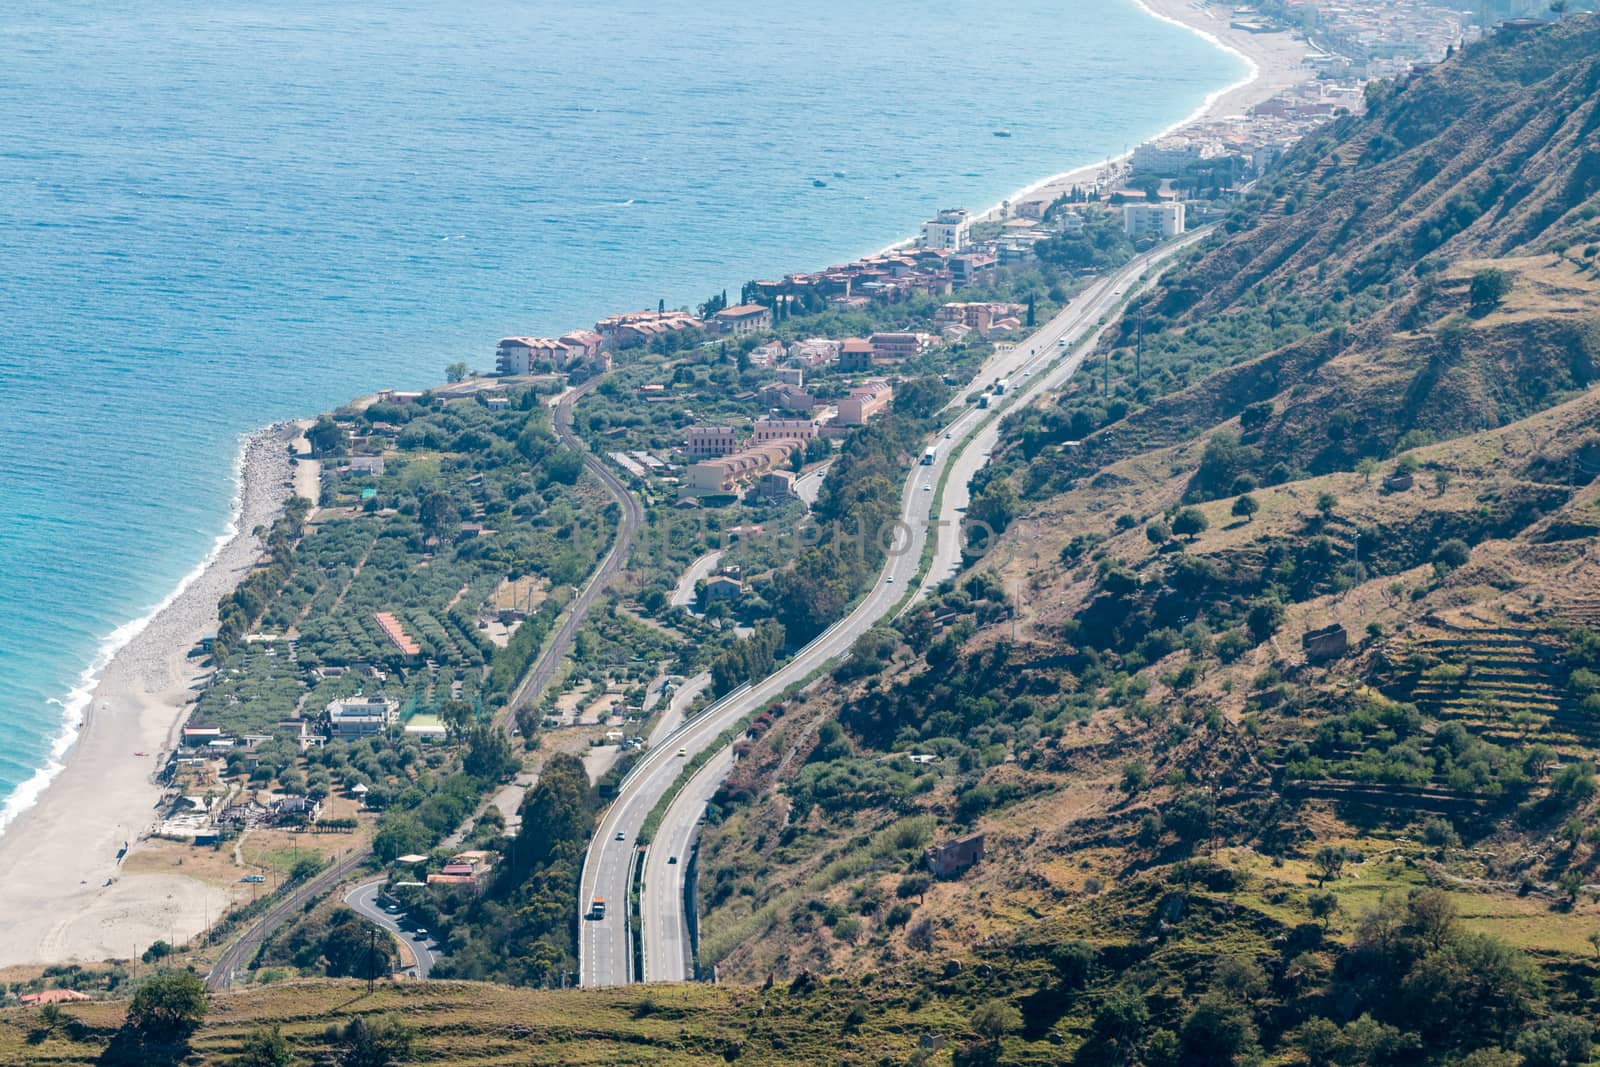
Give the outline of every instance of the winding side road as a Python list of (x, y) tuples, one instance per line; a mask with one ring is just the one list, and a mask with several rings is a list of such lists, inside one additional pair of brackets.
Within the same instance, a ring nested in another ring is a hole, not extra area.
[[(567, 446), (583, 452), (586, 467), (593, 472), (620, 507), (617, 533), (611, 548), (570, 605), (555, 636), (512, 693), (502, 725), (509, 734), (516, 730), (516, 707), (537, 700), (556, 675), (586, 617), (614, 575), (621, 569), (643, 522), (643, 507), (616, 475), (593, 454), (571, 428), (572, 406), (602, 381), (597, 377), (563, 395), (553, 407), (552, 420), (557, 437)], [(270, 935), (302, 913), (305, 906), (351, 878), (374, 855), (368, 846), (348, 854), (327, 869), (295, 888), (270, 907), (218, 959), (205, 979), (208, 990), (224, 990)], [(423, 971), (421, 956), (417, 956), (419, 972)], [(437, 955), (430, 952), (428, 968)], [(473, 818), (493, 799), (489, 797)]]
[(588, 449), (572, 428), (572, 408), (576, 402), (595, 388), (602, 379), (597, 377), (564, 394), (553, 407), (552, 420), (557, 437), (568, 447), (582, 452), (586, 467), (598, 478), (620, 508), (617, 531), (611, 548), (570, 605), (553, 641), (511, 694), (503, 726), (508, 734), (516, 732), (516, 709), (537, 699), (553, 680), (591, 609), (623, 565), (643, 523), (644, 511), (639, 501), (601, 459)]
[(386, 878), (376, 878), (358, 884), (345, 893), (344, 902), (359, 914), (387, 932), (406, 947), (415, 962), (412, 972), (417, 979), (426, 979), (440, 955), (437, 944), (429, 937), (416, 935), (400, 926), (396, 918), (382, 909), (377, 902), (378, 894), (386, 883)]
[(219, 990), (229, 987), (236, 972), (248, 962), (270, 934), (302, 914), (307, 904), (333, 889), (356, 872), (371, 855), (371, 849), (363, 848), (346, 856), (330, 867), (297, 886), (291, 888), (284, 897), (272, 905), (235, 941), (218, 958), (204, 981), (209, 990)]

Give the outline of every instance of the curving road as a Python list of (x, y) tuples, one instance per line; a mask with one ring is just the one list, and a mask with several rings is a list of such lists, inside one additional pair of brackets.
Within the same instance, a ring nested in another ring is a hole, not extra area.
[[(1105, 323), (1146, 271), (1208, 234), (1203, 230), (1135, 259), (1120, 270), (1094, 282), (1027, 340), (989, 359), (974, 378), (974, 385), (990, 386), (998, 378), (1009, 379), (1008, 395), (988, 411), (966, 406), (937, 437), (938, 454), (934, 464), (912, 469), (903, 495), (902, 518), (910, 531), (912, 550), (890, 558), (878, 587), (845, 621), (801, 651), (779, 674), (788, 673), (798, 660), (807, 664), (792, 677), (847, 651), (851, 643), (893, 608), (902, 589), (917, 579), (917, 569), (930, 527), (936, 536), (932, 563), (906, 606), (960, 570), (961, 518), (967, 503), (967, 482), (989, 458), (998, 440), (1000, 414), (1063, 385), (1079, 367), (1088, 348), (1077, 343), (1105, 328)], [(732, 765), (731, 745), (706, 762), (669, 804), (644, 859), (640, 903), (645, 981), (691, 980), (696, 973), (687, 925), (685, 872), (705, 807)], [(736, 707), (749, 711), (771, 697), (769, 678), (722, 713), (737, 722)], [(938, 518), (929, 516), (939, 480), (949, 472)], [(602, 984), (603, 964), (584, 971), (587, 984)]]
[[(1156, 266), (1209, 234), (1210, 227), (1194, 231), (1180, 240), (1139, 257), (1120, 270), (1090, 285), (1029, 339), (1017, 345), (1006, 364), (986, 369), (980, 377), (988, 383), (995, 377), (1009, 377), (1015, 399), (1011, 403), (1027, 404), (1044, 392), (1061, 388), (1075, 373), (1099, 336), (1111, 327), (1111, 314), (1128, 296), (1154, 284), (1160, 272), (1148, 273)], [(970, 481), (987, 462), (999, 442), (1000, 420), (997, 416), (979, 429), (952, 460), (941, 501), (935, 552), (917, 599), (960, 572), (962, 557), (961, 521), (970, 502)], [(1059, 354), (1069, 358), (1054, 362)], [(999, 409), (1002, 413), (1010, 406), (1009, 402)]]
[(684, 608), (695, 614), (696, 598), (696, 584), (702, 579), (709, 577), (720, 562), (723, 554), (722, 550), (714, 550), (704, 554), (693, 561), (681, 576), (670, 598), (671, 605)]
[(356, 912), (383, 929), (407, 948), (415, 962), (412, 972), (416, 979), (426, 979), (440, 956), (437, 943), (429, 936), (419, 937), (401, 927), (395, 918), (378, 905), (377, 898), (387, 879), (377, 878), (357, 885), (344, 894), (344, 902)]
[(332, 866), (290, 890), (284, 897), (270, 907), (235, 941), (220, 956), (205, 979), (207, 989), (220, 990), (229, 986), (236, 972), (246, 965), (269, 935), (285, 924), (299, 917), (308, 903), (331, 890), (355, 872), (371, 855), (370, 849), (364, 848), (348, 855)]
[(649, 745), (656, 746), (667, 736), (679, 728), (683, 723), (687, 708), (710, 686), (712, 679), (709, 671), (704, 671), (685, 680), (674, 692), (666, 707), (650, 728), (646, 740)]
[(559, 439), (569, 447), (582, 452), (586, 466), (601, 482), (620, 508), (617, 532), (610, 549), (568, 608), (556, 636), (508, 699), (503, 726), (508, 735), (516, 733), (516, 709), (539, 698), (553, 680), (590, 611), (613, 577), (622, 567), (643, 522), (644, 514), (640, 502), (602, 460), (587, 448), (571, 427), (572, 406), (601, 382), (602, 377), (595, 377), (564, 394), (553, 408), (553, 425)]
[[(521, 703), (537, 700), (553, 679), (594, 604), (623, 563), (643, 521), (643, 508), (622, 482), (586, 446), (571, 428), (572, 406), (602, 381), (598, 376), (563, 395), (553, 408), (553, 424), (560, 441), (583, 452), (586, 464), (622, 508), (613, 545), (569, 607), (556, 636), (515, 689), (508, 703), (503, 725), (509, 734), (516, 730), (514, 709)], [(237, 971), (248, 962), (270, 934), (299, 915), (306, 904), (337, 887), (372, 857), (372, 849), (363, 847), (293, 890), (271, 907), (219, 957), (204, 981), (210, 990), (227, 989)], [(471, 817), (475, 819), (493, 798), (491, 794)]]

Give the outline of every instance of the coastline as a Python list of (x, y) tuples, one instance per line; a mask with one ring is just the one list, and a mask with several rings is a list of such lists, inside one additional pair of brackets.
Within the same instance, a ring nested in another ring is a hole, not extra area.
[[(1244, 61), (1248, 72), (1239, 80), (1208, 95), (1205, 101), (1187, 116), (1152, 134), (1147, 140), (1160, 139), (1197, 124), (1242, 115), (1286, 89), (1313, 79), (1313, 74), (1302, 62), (1312, 51), (1308, 43), (1285, 31), (1265, 34), (1233, 29), (1225, 16), (1213, 14), (1213, 5), (1199, 0), (1129, 0), (1150, 17), (1180, 27)], [(1049, 203), (1076, 186), (1109, 182), (1123, 173), (1132, 150), (1024, 185), (1003, 200), (973, 214), (973, 221), (988, 221), (1001, 218), (1007, 204)], [(918, 238), (913, 235), (883, 247), (879, 255), (910, 247)]]
[(230, 903), (230, 892), (193, 878), (161, 874), (121, 875), (118, 851), (151, 828), (163, 789), (154, 781), (206, 669), (187, 654), (217, 623), (217, 604), (259, 558), (260, 543), (251, 531), (274, 521), (291, 493), (287, 446), (300, 429), (282, 423), (250, 435), (241, 446), (235, 469), (237, 489), (229, 524), (208, 555), (163, 602), (145, 616), (115, 629), (69, 699), (67, 720), (46, 780), (29, 806), (15, 805), (0, 837), (0, 868), (10, 876), (0, 882), (0, 965), (125, 957), (159, 939), (186, 940)]
[[(64, 729), (53, 748), (51, 763), (16, 791), (0, 815), (0, 871), (11, 872), (0, 885), (0, 965), (125, 957), (159, 938), (182, 942), (197, 933), (232, 900), (230, 891), (180, 874), (119, 874), (118, 850), (150, 827), (162, 789), (151, 779), (173, 742), (204, 670), (186, 655), (216, 623), (216, 606), (259, 557), (260, 544), (249, 531), (272, 522), (290, 493), (286, 445), (300, 431), (281, 424), (253, 434), (241, 449), (236, 470), (238, 489), (231, 523), (209, 554), (156, 610), (113, 631), (64, 704)], [(1287, 33), (1249, 35), (1187, 0), (1132, 0), (1152, 17), (1179, 24), (1245, 60), (1247, 76), (1209, 95), (1201, 107), (1157, 136), (1206, 120), (1236, 115), (1311, 76), (1301, 61), (1310, 48)], [(1035, 181), (1006, 199), (1010, 204), (1049, 201), (1072, 187), (1116, 174), (1127, 154)], [(302, 463), (294, 479), (302, 488), (315, 482), (314, 464)], [(976, 217), (992, 218), (1002, 210), (998, 203)]]

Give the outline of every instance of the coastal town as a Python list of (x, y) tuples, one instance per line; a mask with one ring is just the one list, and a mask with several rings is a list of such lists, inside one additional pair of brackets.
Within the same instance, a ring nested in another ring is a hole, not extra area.
[[(943, 207), (923, 222), (916, 240), (855, 261), (743, 283), (735, 304), (724, 290), (698, 306), (621, 311), (556, 336), (507, 335), (492, 351), (492, 374), (453, 368), (450, 384), (428, 391), (385, 390), (329, 424), (331, 447), (313, 431), (300, 441), (298, 481), (321, 479), (319, 521), (371, 507), (404, 431), (404, 409), (427, 402), (469, 402), (492, 414), (508, 412), (519, 389), (550, 396), (606, 375), (631, 384), (628, 403), (649, 414), (643, 427), (603, 433), (606, 457), (641, 488), (675, 508), (720, 508), (741, 500), (767, 510), (725, 525), (736, 537), (802, 499), (796, 483), (818, 480), (846, 435), (893, 409), (898, 385), (931, 369), (951, 383), (989, 354), (1010, 348), (1067, 295), (1073, 283), (1104, 268), (1094, 249), (1119, 246), (1128, 256), (1218, 220), (1301, 137), (1337, 116), (1361, 112), (1367, 81), (1419, 72), (1483, 30), (1459, 11), (1422, 0), (1396, 5), (1366, 0), (1292, 1), (1248, 7), (1197, 6), (1196, 18), (1225, 22), (1234, 34), (1300, 38), (1299, 61), (1283, 88), (1237, 114), (1208, 115), (1108, 163), (1085, 168), (983, 212)], [(347, 833), (376, 809), (361, 777), (341, 791), (317, 774), (309, 791), (294, 771), (275, 789), (289, 764), (328, 745), (377, 744), (394, 730), (410, 745), (440, 745), (452, 731), (433, 707), (440, 693), (455, 703), (477, 700), (485, 649), (504, 645), (529, 613), (514, 597), (488, 603), (472, 618), (397, 615), (393, 608), (368, 612), (356, 655), (313, 653), (309, 691), (277, 717), (217, 715), (240, 698), (213, 673), (163, 765), (160, 816), (144, 831), (157, 838), (205, 846), (238, 831), (275, 828)], [(737, 365), (748, 387), (713, 396), (656, 374), (697, 351)], [(701, 576), (690, 603), (735, 605), (752, 597), (752, 574), (731, 559)], [(245, 635), (252, 671), (295, 670), (305, 638), (261, 632)], [(1046, 309), (1014, 298), (1015, 279), (1039, 267), (1041, 254), (1053, 254), (1062, 275)], [(587, 720), (633, 745), (643, 700), (613, 700), (610, 714), (594, 713)], [(870, 325), (863, 332), (811, 335), (790, 325), (818, 318)], [(477, 516), (467, 516), (435, 543), (494, 534)], [(417, 632), (443, 619), (446, 640), (418, 644)], [(563, 697), (545, 706), (548, 722), (583, 722), (572, 713), (554, 714)], [(407, 678), (416, 671), (429, 681), (419, 690)], [(194, 654), (209, 656), (210, 636)]]
[[(929, 205), (915, 238), (850, 261), (759, 278), (702, 280), (703, 300), (617, 311), (559, 333), (531, 312), (426, 388), (387, 388), (252, 438), (244, 454), (239, 529), (218, 560), (108, 675), (142, 694), (138, 726), (91, 737), (122, 819), (84, 834), (76, 867), (49, 805), (18, 826), (52, 847), (19, 910), (81, 902), (44, 935), (0, 954), (0, 998), (32, 1011), (91, 1006), (178, 964), (214, 993), (315, 979), (544, 987), (594, 986), (732, 979), (799, 1002), (832, 973), (871, 986), (878, 966), (940, 964), (940, 997), (995, 976), (954, 956), (990, 950), (981, 922), (1151, 901), (1130, 943), (1170, 970), (1166, 946), (1247, 906), (1292, 982), (1343, 980), (1322, 954), (1372, 950), (1339, 881), (1359, 867), (1416, 912), (1423, 885), (1497, 893), (1510, 884), (1489, 851), (1462, 849), (1466, 820), (1515, 795), (1524, 825), (1595, 795), (1581, 729), (1540, 751), (1531, 741), (1596, 690), (1585, 600), (1553, 637), (1529, 624), (1543, 600), (1475, 616), (1451, 578), (1479, 543), (1453, 511), (1447, 538), (1404, 525), (1427, 480), (1449, 505), (1473, 473), (1420, 428), (1348, 457), (1356, 400), (1308, 415), (1317, 443), (1277, 460), (1264, 435), (1347, 349), (1346, 325), (1381, 306), (1373, 294), (1315, 293), (1264, 311), (1264, 284), (1200, 326), (1186, 316), (1228, 270), (1205, 257), (1234, 234), (1291, 220), (1330, 129), (1341, 137), (1475, 42), (1509, 42), (1556, 23), (1540, 5), (1494, 0), (1471, 12), (1428, 0), (1267, 0), (1246, 6), (1152, 0), (1151, 8), (1248, 57), (1254, 73), (1186, 122), (1107, 160), (1044, 181), (991, 208)], [(1047, 949), (1006, 947), (1067, 1004), (1117, 953), (1046, 933)], [(1426, 299), (1460, 299), (1456, 341), (1508, 300), (1512, 281), (1429, 263)], [(1522, 858), (1523, 897), (1568, 896), (1562, 926), (1528, 935), (1540, 952), (1600, 912), (1581, 876)], [(1469, 644), (1540, 711), (1516, 713), (1518, 733), (1462, 728), (1506, 708), (1461, 697), (1476, 676), (1449, 658)], [(967, 1021), (923, 1023), (917, 1062), (935, 1062), (952, 1033), (971, 1057), (1022, 1041), (1020, 1021), (978, 1022), (991, 997)], [(1327, 806), (1283, 833), (1225, 826), (1220, 803), (1250, 804), (1286, 786)], [(1564, 240), (1519, 260), (1547, 293), (1588, 282), (1600, 245)], [(1566, 505), (1552, 488), (1531, 508), (1462, 504), (1459, 514), (1504, 525)], [(1169, 980), (1174, 1050), (1208, 1004)], [(1283, 365), (1213, 395), (1196, 392), (1270, 349)], [(1208, 963), (1249, 1011), (1269, 978)], [(1284, 1023), (1279, 1047), (1318, 1063), (1315, 1041)], [(1533, 478), (1576, 477), (1543, 455), (1526, 459)], [(1571, 856), (1595, 840), (1569, 820), (1560, 830)], [(1408, 743), (1407, 767), (1357, 765)], [(1103, 1045), (1103, 1010), (1069, 1039)], [(1362, 655), (1370, 686), (1331, 678)], [(1079, 836), (1052, 839), (1023, 819), (1050, 818)], [(1488, 467), (1514, 449), (1497, 439), (1470, 460)], [(1313, 698), (1339, 730), (1303, 728)], [(1204, 438), (1169, 428), (1208, 417)], [(663, 1007), (628, 1007), (645, 1024)]]
[[(1087, 250), (1119, 242), (1129, 255), (1217, 220), (1299, 137), (1342, 114), (1359, 114), (1369, 79), (1412, 76), (1482, 30), (1459, 12), (1420, 0), (1400, 6), (1349, 0), (1201, 9), (1236, 32), (1303, 37), (1303, 60), (1290, 85), (1239, 114), (1205, 118), (1139, 146), (1121, 160), (1085, 169), (983, 213), (944, 207), (924, 221), (917, 239), (856, 261), (744, 283), (735, 304), (723, 291), (697, 306), (619, 312), (556, 336), (506, 336), (494, 348), (492, 374), (456, 369), (449, 384), (428, 392), (387, 390), (332, 422), (333, 449), (310, 433), (300, 444), (300, 477), (322, 475), (322, 520), (340, 514), (339, 502), (371, 507), (404, 428), (387, 414), (430, 401), (471, 402), (492, 413), (508, 411), (517, 389), (550, 395), (606, 375), (632, 384), (628, 404), (650, 414), (643, 428), (609, 431), (605, 455), (642, 490), (680, 510), (751, 504), (758, 509), (724, 526), (737, 541), (803, 499), (796, 485), (819, 480), (845, 436), (893, 408), (898, 384), (933, 369), (950, 383), (988, 354), (1009, 348), (1034, 327), (1043, 309), (1012, 297), (1015, 279), (1040, 265), (1041, 248), (1055, 249), (1064, 268), (1052, 308), (1077, 277), (1092, 277), (1102, 266)], [(310, 691), (278, 722), (213, 720), (233, 689), (208, 689), (196, 703), (161, 773), (164, 812), (148, 831), (159, 839), (203, 845), (248, 828), (351, 832), (369, 805), (370, 787), (358, 776), (341, 792), (322, 774), (315, 789), (252, 787), (277, 782), (287, 763), (329, 745), (376, 744), (395, 730), (410, 744), (440, 745), (452, 732), (436, 709), (440, 678), (449, 701), (475, 700), (481, 680), (469, 667), (486, 632), (501, 646), (528, 615), (514, 600), (444, 625), (461, 636), (423, 648), (414, 635), (437, 619), (372, 610), (363, 656), (314, 654)], [(623, 689), (608, 681), (596, 691), (614, 696), (585, 718), (570, 698), (555, 694), (544, 705), (546, 723), (591, 722), (613, 740), (635, 746), (643, 700), (617, 700)], [(713, 622), (752, 597), (759, 606), (763, 577), (730, 557), (700, 577), (689, 603), (714, 608)], [(738, 365), (747, 387), (714, 398), (656, 370), (699, 351)], [(304, 641), (294, 635), (246, 634), (253, 664), (295, 664)], [(808, 335), (787, 325), (818, 317), (873, 325), (859, 334)], [(451, 539), (494, 534), (475, 516), (463, 516)], [(408, 677), (418, 671), (429, 682), (418, 690)]]

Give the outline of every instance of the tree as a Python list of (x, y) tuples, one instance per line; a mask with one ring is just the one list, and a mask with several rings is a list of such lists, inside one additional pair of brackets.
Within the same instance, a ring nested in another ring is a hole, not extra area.
[(992, 999), (983, 1004), (974, 1012), (971, 1022), (972, 1029), (981, 1037), (997, 1045), (1007, 1034), (1022, 1028), (1023, 1021), (1020, 1011), (1004, 1000)]
[(1149, 1012), (1143, 997), (1133, 990), (1120, 988), (1112, 991), (1105, 997), (1092, 1022), (1089, 1040), (1085, 1046), (1084, 1061), (1105, 1064), (1133, 1063), (1149, 1023)]
[(1568, 1015), (1556, 1015), (1533, 1024), (1520, 1033), (1514, 1047), (1523, 1057), (1523, 1067), (1576, 1067), (1589, 1062), (1593, 1051), (1594, 1026), (1586, 1020)]
[(1231, 1067), (1241, 1055), (1253, 1049), (1257, 1042), (1257, 1032), (1246, 1007), (1216, 994), (1208, 994), (1200, 999), (1184, 1023), (1181, 1034), (1185, 1063), (1201, 1067)]
[(1508, 272), (1494, 268), (1485, 268), (1475, 272), (1470, 283), (1469, 298), (1471, 309), (1479, 313), (1487, 312), (1502, 302), (1512, 289), (1512, 277)]
[(166, 1040), (187, 1035), (204, 1019), (208, 1007), (203, 982), (193, 972), (185, 970), (162, 970), (146, 981), (134, 996), (127, 1013), (127, 1025), (145, 1038)]
[(240, 1054), (231, 1061), (232, 1067), (291, 1067), (296, 1062), (291, 1049), (277, 1025), (269, 1029), (261, 1027), (252, 1030), (243, 1041)]
[(1240, 414), (1240, 425), (1247, 432), (1255, 432), (1265, 427), (1273, 414), (1274, 404), (1270, 401), (1258, 401), (1247, 406)]
[(470, 374), (469, 366), (464, 362), (458, 361), (447, 365), (445, 372), (447, 383), (458, 383), (465, 380)]
[(305, 881), (313, 877), (321, 871), (324, 865), (324, 859), (318, 854), (301, 855), (293, 864), (288, 879), (289, 884), (293, 884)]
[(1283, 622), (1285, 611), (1283, 604), (1274, 598), (1262, 598), (1253, 604), (1246, 618), (1246, 627), (1258, 643), (1264, 641), (1271, 637)]
[(324, 414), (318, 418), (312, 427), (305, 433), (314, 455), (321, 456), (338, 454), (343, 451), (345, 444), (345, 432), (328, 415)]
[(1172, 535), (1172, 530), (1167, 524), (1158, 520), (1147, 525), (1145, 532), (1147, 538), (1151, 544), (1159, 546), (1171, 539)]
[(386, 933), (378, 930), (348, 908), (340, 907), (330, 917), (330, 924), (321, 941), (321, 953), (326, 962), (328, 975), (335, 977), (353, 977), (370, 980), (385, 977), (392, 973), (398, 961), (393, 939)]
[(1148, 783), (1149, 773), (1147, 765), (1141, 760), (1136, 759), (1124, 764), (1121, 782), (1121, 788), (1123, 792), (1130, 795), (1138, 793)]
[(1329, 878), (1338, 879), (1351, 857), (1348, 849), (1338, 845), (1327, 845), (1318, 849), (1313, 857), (1312, 864), (1318, 875), (1318, 887), (1322, 887)]
[(1470, 556), (1470, 550), (1466, 543), (1460, 539), (1453, 538), (1441, 543), (1434, 553), (1433, 560), (1436, 566), (1444, 570), (1452, 570), (1465, 564)]
[(1243, 518), (1248, 522), (1253, 522), (1253, 517), (1259, 510), (1259, 505), (1253, 496), (1247, 493), (1238, 497), (1234, 502), (1231, 509), (1231, 513), (1234, 517)]
[(1081, 989), (1087, 984), (1093, 972), (1096, 956), (1095, 948), (1085, 942), (1075, 939), (1058, 944), (1051, 949), (1049, 954), (1051, 962), (1062, 985), (1068, 989)]
[(47, 1003), (40, 1006), (38, 1013), (39, 1026), (34, 1030), (32, 1040), (42, 1040), (61, 1029), (74, 1020), (56, 1003)]
[(341, 1028), (334, 1023), (328, 1027), (325, 1036), (329, 1043), (341, 1046), (340, 1064), (344, 1067), (393, 1067), (403, 1064), (413, 1056), (415, 1048), (415, 1037), (411, 1028), (396, 1016), (383, 1016), (370, 1023), (363, 1017), (357, 1017)]
[(1341, 910), (1338, 898), (1333, 892), (1321, 892), (1310, 894), (1307, 901), (1309, 911), (1312, 917), (1321, 923), (1326, 931), (1329, 920)]
[(547, 454), (543, 463), (543, 469), (552, 482), (566, 485), (575, 485), (581, 475), (584, 465), (583, 454), (575, 449), (561, 447)]
[(526, 745), (531, 745), (537, 733), (539, 720), (537, 710), (530, 704), (522, 704), (515, 709), (515, 722), (518, 731), (522, 736)]
[(448, 494), (437, 489), (424, 495), (419, 508), (419, 519), (424, 529), (431, 535), (442, 539), (447, 531), (459, 521), (459, 514)]
[(919, 907), (923, 902), (925, 895), (932, 883), (929, 874), (919, 872), (902, 878), (896, 889), (896, 896), (903, 900), (916, 896)]
[(1196, 508), (1191, 507), (1181, 510), (1175, 517), (1171, 525), (1173, 533), (1192, 542), (1209, 527), (1209, 522), (1204, 513)]
[(1200, 790), (1190, 789), (1179, 793), (1169, 804), (1164, 821), (1167, 828), (1173, 831), (1184, 842), (1191, 845), (1209, 837), (1216, 808), (1208, 794)]
[(1536, 967), (1522, 952), (1489, 935), (1469, 932), (1457, 934), (1424, 956), (1406, 976), (1401, 986), (1400, 1006), (1415, 1020), (1424, 1039), (1441, 1046), (1471, 1049), (1504, 1040), (1530, 1018), (1541, 993), (1542, 979)]

